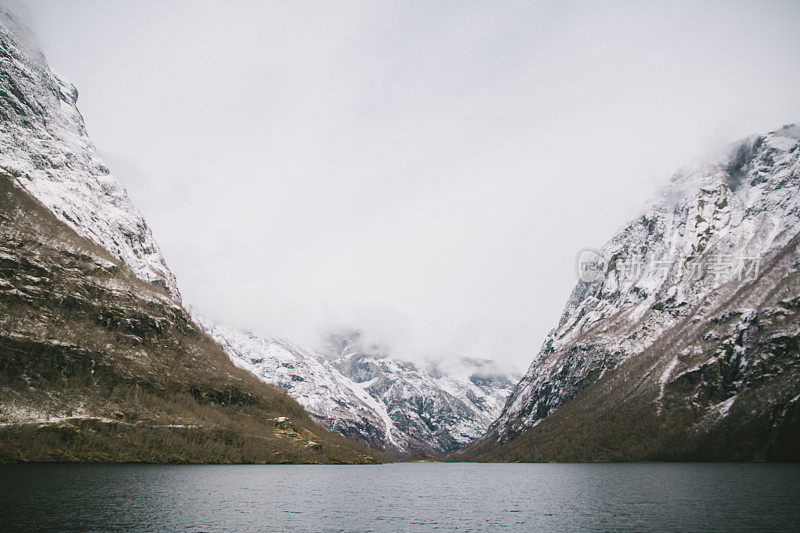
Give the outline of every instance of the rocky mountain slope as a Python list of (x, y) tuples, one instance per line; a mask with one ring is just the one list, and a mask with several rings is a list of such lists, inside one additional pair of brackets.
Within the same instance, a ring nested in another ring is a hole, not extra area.
[(89, 142), (75, 104), (76, 92), (64, 79), (51, 72), (43, 56), (33, 45), (29, 33), (13, 16), (0, 9), (0, 272), (0, 461), (299, 462), (371, 463), (379, 460), (374, 453), (315, 424), (295, 399), (234, 366), (221, 347), (202, 332), (180, 305), (176, 285), (141, 215), (133, 208), (120, 185), (110, 175)]
[(581, 280), (572, 292), (557, 328), (553, 330), (486, 436), (462, 453), (462, 457), (508, 460), (799, 459), (800, 450), (800, 367), (799, 340), (800, 258), (800, 127), (788, 126), (769, 134), (753, 136), (736, 144), (728, 156), (714, 164), (695, 166), (679, 171), (638, 218), (622, 228), (601, 250), (583, 252)]
[(290, 462), (375, 462), (375, 456), (352, 443), (317, 426), (295, 400), (233, 365), (223, 350), (192, 323), (191, 317), (165, 291), (136, 277), (121, 261), (91, 241), (76, 234), (15, 183), (12, 177), (0, 172), (0, 397), (0, 461)]
[(77, 108), (78, 91), (64, 77), (50, 69), (29, 28), (11, 12), (0, 7), (0, 168), (46, 206), (62, 221), (81, 235), (89, 238), (123, 261), (139, 277), (166, 289), (177, 302), (180, 298), (175, 277), (170, 271), (141, 213), (133, 206), (121, 184), (112, 176), (87, 135), (82, 116)]
[(322, 355), (310, 352), (285, 341), (261, 337), (252, 333), (221, 326), (205, 318), (195, 316), (196, 322), (223, 347), (236, 365), (251, 372), (264, 381), (281, 387), (306, 408), (313, 418), (331, 430), (363, 442), (373, 449), (389, 452), (399, 457), (421, 454), (434, 454), (452, 451), (483, 434), (490, 423), (496, 418), (514, 383), (508, 377), (497, 372), (493, 374), (487, 362), (473, 362), (473, 374), (463, 378), (445, 375), (433, 368), (422, 368), (414, 363), (401, 361), (383, 354), (370, 353), (361, 346), (358, 334), (332, 337), (331, 352)]

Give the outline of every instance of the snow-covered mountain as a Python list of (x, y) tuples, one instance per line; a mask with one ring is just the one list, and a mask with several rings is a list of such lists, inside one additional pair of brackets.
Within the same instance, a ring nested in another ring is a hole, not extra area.
[(384, 406), (370, 395), (363, 387), (344, 376), (328, 361), (316, 354), (283, 340), (261, 337), (253, 333), (221, 326), (204, 317), (195, 315), (194, 320), (202, 329), (221, 345), (236, 366), (247, 370), (266, 382), (283, 388), (304, 407), (318, 421), (330, 429), (348, 437), (359, 439), (374, 449), (402, 453), (410, 449), (409, 439), (395, 427)]
[(330, 337), (330, 351), (326, 354), (340, 371), (362, 387), (383, 405), (397, 428), (410, 438), (429, 447), (419, 451), (447, 452), (456, 450), (481, 435), (498, 414), (513, 385), (511, 377), (493, 368), (491, 361), (463, 359), (464, 371), (461, 376), (447, 374), (435, 365), (418, 365), (412, 362), (399, 360), (361, 342), (359, 332)]
[(88, 137), (82, 117), (77, 107), (78, 92), (72, 84), (49, 67), (29, 27), (11, 12), (0, 7), (0, 170), (14, 177), (17, 183), (45, 205), (60, 219), (81, 235), (89, 238), (123, 261), (138, 277), (164, 288), (178, 302), (180, 297), (175, 277), (169, 269), (145, 219), (130, 201), (124, 188), (111, 174)]
[(507, 376), (493, 371), (487, 361), (471, 361), (471, 371), (460, 377), (445, 375), (434, 367), (422, 368), (414, 363), (395, 359), (383, 354), (368, 353), (360, 346), (358, 334), (332, 337), (332, 351), (324, 354), (313, 353), (283, 340), (261, 337), (252, 333), (221, 326), (202, 316), (195, 316), (195, 322), (222, 346), (236, 365), (251, 372), (264, 381), (281, 387), (306, 408), (313, 417), (328, 428), (346, 436), (359, 439), (374, 449), (387, 451), (398, 456), (452, 451), (483, 434), (488, 426), (497, 416), (514, 383)]
[[(669, 184), (650, 201), (642, 215), (623, 227), (601, 250), (583, 252), (581, 279), (571, 294), (558, 326), (552, 331), (482, 443), (510, 443), (498, 452), (506, 459), (564, 457), (554, 450), (577, 449), (578, 435), (588, 447), (594, 430), (600, 436), (612, 419), (636, 410), (639, 425), (649, 420), (660, 428), (645, 439), (655, 440), (667, 432), (686, 431), (694, 450), (705, 450), (710, 435), (763, 425), (774, 438), (800, 403), (800, 382), (797, 375), (800, 325), (797, 314), (800, 219), (800, 126), (787, 126), (769, 134), (752, 136), (734, 145), (729, 155), (714, 164), (695, 165), (677, 172)], [(594, 456), (575, 451), (575, 457), (613, 457), (596, 448)], [(579, 430), (576, 425), (582, 416), (593, 421)], [(667, 420), (681, 412), (680, 422)]]

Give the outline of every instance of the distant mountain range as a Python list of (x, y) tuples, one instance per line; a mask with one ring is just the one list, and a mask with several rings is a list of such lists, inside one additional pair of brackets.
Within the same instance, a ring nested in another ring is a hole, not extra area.
[(266, 382), (280, 386), (301, 403), (315, 419), (331, 430), (359, 440), (374, 449), (388, 452), (399, 457), (438, 454), (453, 451), (483, 434), (499, 413), (515, 382), (512, 378), (494, 369), (490, 360), (463, 360), (464, 378), (446, 375), (436, 368), (394, 358), (363, 345), (358, 332), (330, 337), (329, 350), (321, 354), (309, 352), (291, 343), (221, 326), (203, 317), (195, 316), (196, 323), (222, 346), (236, 365), (251, 372)]

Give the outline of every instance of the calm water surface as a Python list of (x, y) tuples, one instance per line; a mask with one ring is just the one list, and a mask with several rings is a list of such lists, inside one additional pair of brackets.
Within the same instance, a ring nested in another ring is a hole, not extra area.
[(453, 530), (473, 531), (698, 530), (798, 530), (800, 526), (800, 465), (770, 464), (399, 464), (378, 466), (203, 466), (111, 465), (0, 465), (0, 530), (115, 530), (266, 531), (294, 529), (317, 531), (406, 531)]

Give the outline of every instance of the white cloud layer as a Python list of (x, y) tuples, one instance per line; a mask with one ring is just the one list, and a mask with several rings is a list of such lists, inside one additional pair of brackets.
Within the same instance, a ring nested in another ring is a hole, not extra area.
[(575, 280), (574, 258), (580, 248), (601, 245), (678, 166), (706, 157), (725, 142), (800, 119), (800, 31), (800, 4), (788, 2), (585, 3), (521, 2), (64, 2), (35, 0), (25, 6), (52, 64), (77, 85), (89, 132), (150, 222), (189, 304), (224, 322), (313, 346), (325, 330), (359, 327), (371, 339), (412, 357), (486, 356), (524, 369), (558, 316)]

